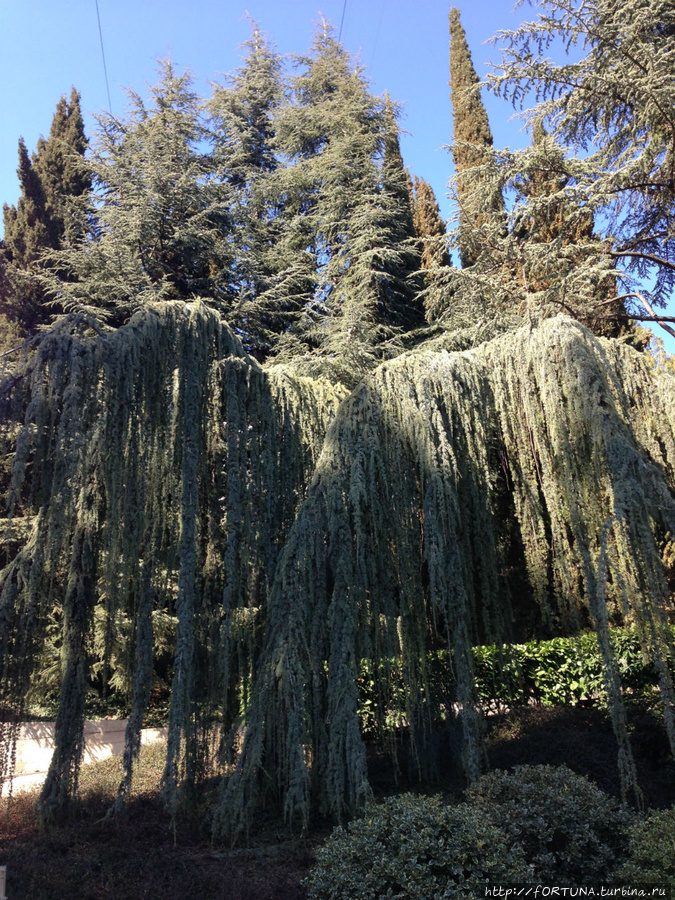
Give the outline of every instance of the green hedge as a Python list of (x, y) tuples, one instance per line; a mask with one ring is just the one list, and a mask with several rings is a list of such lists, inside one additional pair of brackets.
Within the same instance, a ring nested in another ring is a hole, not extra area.
[[(475, 647), (473, 653), (477, 691), (481, 702), (512, 706), (523, 705), (534, 699), (544, 705), (556, 705), (576, 703), (586, 700), (602, 700), (604, 694), (601, 658), (596, 635), (589, 633), (573, 638), (557, 638), (546, 641), (537, 641), (503, 647)], [(658, 675), (653, 661), (644, 657), (635, 629), (617, 629), (612, 632), (612, 640), (623, 687), (635, 696), (649, 696), (658, 684)]]
[[(603, 669), (596, 634), (586, 633), (576, 637), (498, 646), (477, 646), (472, 650), (475, 679), (479, 701), (486, 707), (514, 707), (526, 705), (533, 701), (549, 706), (586, 702), (604, 705)], [(635, 628), (613, 629), (612, 640), (623, 688), (633, 698), (653, 702), (658, 681), (658, 674), (653, 660), (644, 657)], [(401, 704), (406, 695), (407, 686), (396, 660), (379, 663), (376, 674), (369, 663), (363, 663), (359, 681), (361, 719), (365, 731), (377, 730), (378, 711), (385, 705), (379, 693), (384, 683)], [(428, 701), (435, 710), (452, 703), (454, 688), (451, 668), (447, 651), (439, 651), (427, 657), (427, 669), (431, 692)], [(386, 724), (396, 726), (393, 718)]]

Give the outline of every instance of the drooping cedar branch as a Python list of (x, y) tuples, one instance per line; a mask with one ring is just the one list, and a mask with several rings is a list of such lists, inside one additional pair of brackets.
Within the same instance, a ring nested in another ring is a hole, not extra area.
[[(481, 718), (473, 687), (470, 648), (477, 642), (505, 642), (518, 634), (524, 612), (542, 633), (574, 633), (589, 625), (597, 630), (626, 785), (635, 781), (609, 627), (616, 622), (634, 622), (661, 672), (666, 721), (672, 739), (668, 586), (660, 546), (675, 529), (675, 396), (669, 379), (654, 372), (641, 355), (560, 316), (505, 335), (472, 351), (447, 353), (436, 341), (378, 367), (351, 394), (319, 378), (300, 377), (290, 366), (261, 367), (247, 357), (233, 333), (202, 304), (171, 303), (147, 309), (105, 340), (63, 323), (45, 337), (7, 400), (7, 410), (25, 410), (16, 443), (12, 488), (15, 514), (35, 515), (31, 537), (0, 577), (0, 651), (3, 700), (17, 709), (53, 638), (53, 610), (60, 624), (61, 692), (56, 754), (41, 799), (43, 817), (55, 816), (76, 788), (88, 672), (97, 660), (90, 635), (99, 628), (103, 657), (121, 641), (132, 706), (120, 803), (130, 788), (161, 618), (173, 620), (173, 682), (164, 786), (168, 805), (175, 809), (180, 790), (198, 787), (208, 735), (221, 734), (218, 769), (224, 785), (213, 823), (216, 837), (233, 839), (250, 823), (260, 797), (271, 791), (291, 822), (306, 822), (314, 805), (339, 818), (370, 794), (356, 683), (364, 669), (373, 674), (376, 696), (373, 732), (385, 739), (392, 721), (408, 724), (414, 749), (421, 755), (443, 717), (463, 733), (463, 763), (470, 778), (479, 772)], [(7, 728), (4, 758), (10, 763), (12, 728)], [(441, 652), (448, 672), (430, 663)]]
[[(36, 512), (30, 540), (1, 575), (2, 657), (2, 695), (18, 709), (35, 672), (44, 664), (45, 630), (56, 609), (62, 630), (56, 641), (63, 672), (54, 759), (41, 797), (43, 816), (55, 815), (75, 789), (81, 749), (87, 675), (94, 662), (90, 640), (96, 616), (104, 622), (104, 655), (108, 655), (118, 629), (124, 625), (133, 704), (127, 741), (135, 749), (149, 691), (153, 650), (152, 613), (166, 611), (176, 620), (173, 686), (165, 788), (169, 805), (175, 805), (178, 780), (197, 771), (197, 734), (218, 718), (226, 723), (240, 714), (236, 699), (241, 679), (248, 678), (255, 647), (227, 651), (237, 613), (264, 609), (280, 542), (290, 524), (341, 389), (276, 370), (266, 376), (219, 317), (201, 305), (178, 302), (148, 309), (107, 339), (84, 337), (66, 321), (44, 338), (6, 408), (24, 406), (26, 418), (17, 438), (11, 490), (14, 512)], [(134, 756), (130, 751), (123, 792), (127, 791)], [(201, 703), (206, 684), (212, 695)]]
[[(479, 767), (479, 730), (469, 650), (472, 643), (507, 639), (516, 613), (507, 581), (499, 577), (507, 556), (518, 555), (534, 601), (552, 632), (574, 632), (590, 622), (598, 631), (607, 673), (607, 685), (627, 786), (633, 774), (607, 623), (625, 618), (638, 624), (647, 646), (662, 660), (669, 654), (666, 608), (668, 594), (658, 542), (674, 525), (672, 392), (662, 397), (643, 358), (621, 345), (595, 338), (581, 326), (559, 317), (464, 353), (417, 351), (382, 366), (344, 402), (330, 431), (305, 502), (292, 526), (279, 566), (269, 608), (270, 623), (249, 713), (242, 753), (215, 820), (217, 832), (232, 836), (250, 820), (265, 760), (265, 778), (279, 786), (289, 818), (306, 816), (314, 796), (336, 816), (358, 804), (368, 791), (365, 751), (358, 727), (355, 679), (362, 665), (397, 660), (406, 690), (395, 692), (396, 679), (383, 677), (378, 687), (382, 720), (397, 709), (410, 725), (436, 713), (427, 706), (434, 687), (427, 663), (430, 648), (445, 644), (450, 656), (469, 775)], [(501, 517), (499, 470), (505, 459), (517, 541)], [(663, 666), (665, 697), (672, 696), (672, 686)]]

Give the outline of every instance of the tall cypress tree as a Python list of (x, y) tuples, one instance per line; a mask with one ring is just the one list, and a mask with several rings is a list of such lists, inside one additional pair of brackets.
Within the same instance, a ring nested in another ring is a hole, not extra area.
[(72, 245), (85, 233), (87, 225), (86, 218), (86, 204), (91, 186), (91, 172), (83, 160), (89, 144), (85, 134), (79, 94), (73, 87), (69, 101), (61, 97), (53, 118), (48, 139), (40, 138), (37, 147), (35, 167), (41, 179), (52, 222), (58, 233), (58, 239)]
[(424, 304), (427, 321), (431, 321), (443, 305), (446, 292), (439, 283), (439, 270), (449, 267), (451, 263), (446, 238), (446, 223), (441, 217), (438, 203), (432, 187), (425, 179), (415, 176), (409, 187), (411, 199), (413, 223), (420, 254), (424, 286)]
[(419, 242), (423, 269), (430, 269), (435, 265), (450, 266), (450, 259), (445, 242), (440, 243), (434, 239), (443, 237), (446, 233), (446, 224), (441, 216), (438, 202), (432, 187), (424, 178), (414, 175), (411, 186), (411, 200), (414, 231)]
[(19, 138), (19, 165), (17, 171), (22, 194), (16, 206), (3, 206), (4, 237), (3, 259), (5, 276), (2, 287), (3, 311), (11, 321), (16, 321), (24, 332), (31, 332), (38, 325), (49, 320), (51, 313), (46, 304), (47, 298), (36, 277), (41, 268), (40, 261), (44, 253), (57, 247), (57, 229), (49, 214), (42, 182), (29, 155), (24, 140)]
[(412, 238), (416, 235), (413, 220), (412, 200), (409, 189), (409, 177), (404, 165), (401, 153), (399, 131), (396, 113), (396, 109), (387, 92), (385, 92), (385, 125), (383, 171), (385, 189), (397, 200), (400, 210), (399, 217), (401, 232), (406, 238)]
[(390, 279), (384, 284), (383, 313), (386, 321), (408, 330), (422, 324), (423, 312), (418, 296), (423, 285), (420, 252), (416, 237), (411, 195), (409, 189), (409, 175), (404, 165), (400, 147), (399, 129), (395, 106), (385, 92), (385, 104), (383, 170), (384, 201), (390, 215), (390, 238), (397, 250), (383, 266)]
[(73, 88), (69, 103), (64, 96), (59, 101), (52, 123), (48, 139), (40, 138), (36, 153), (30, 156), (22, 137), (19, 141), (19, 164), (18, 171), (21, 193), (17, 206), (3, 205), (3, 216), (5, 233), (3, 253), (6, 277), (2, 289), (2, 305), (8, 317), (18, 323), (23, 330), (31, 332), (36, 326), (48, 322), (59, 308), (50, 304), (50, 298), (39, 276), (45, 273), (45, 254), (77, 241), (86, 230), (86, 200), (91, 184), (91, 177), (84, 160), (87, 144), (81, 111), (79, 94)]
[(21, 269), (27, 269), (38, 260), (43, 250), (57, 247), (54, 224), (49, 213), (42, 180), (29, 154), (24, 140), (20, 137), (18, 146), (19, 164), (17, 170), (21, 191), (21, 195), (16, 207), (5, 204), (3, 210), (5, 233), (5, 251), (10, 262)]
[(480, 244), (474, 241), (475, 229), (492, 213), (499, 212), (503, 207), (501, 192), (496, 188), (486, 208), (480, 205), (476, 197), (475, 183), (476, 177), (484, 179), (488, 177), (486, 172), (476, 172), (490, 163), (493, 140), (486, 111), (481, 98), (479, 79), (474, 67), (463, 27), (460, 20), (459, 10), (452, 8), (449, 15), (450, 39), (450, 82), (454, 124), (452, 151), (455, 163), (457, 199), (459, 210), (459, 244), (461, 264), (465, 268), (474, 264), (480, 252)]

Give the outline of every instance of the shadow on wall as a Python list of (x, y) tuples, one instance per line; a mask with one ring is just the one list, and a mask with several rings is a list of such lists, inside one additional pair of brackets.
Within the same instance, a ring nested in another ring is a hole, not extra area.
[[(0, 784), (0, 796), (7, 796), (11, 790), (13, 794), (34, 788), (44, 782), (54, 749), (55, 722), (30, 722), (20, 726), (16, 749), (16, 760), (13, 778)], [(85, 745), (83, 759), (83, 765), (89, 763), (122, 754), (124, 750), (126, 725), (128, 720), (110, 720), (86, 721), (84, 727)], [(142, 729), (141, 736), (141, 744), (150, 744), (167, 737), (167, 728)]]

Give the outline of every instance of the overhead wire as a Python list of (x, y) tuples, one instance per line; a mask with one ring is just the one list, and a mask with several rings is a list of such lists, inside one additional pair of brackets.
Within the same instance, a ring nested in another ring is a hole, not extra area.
[(338, 42), (341, 42), (344, 22), (347, 2), (347, 0), (344, 0), (342, 13), (339, 32)]
[(112, 109), (110, 93), (108, 76), (105, 55), (99, 7), (98, 0), (95, 0), (99, 34), (103, 65), (108, 101), (108, 110), (112, 115)]
[(382, 24), (385, 5), (385, 0), (382, 0), (376, 34), (370, 60), (369, 71), (372, 78), (373, 67)]

